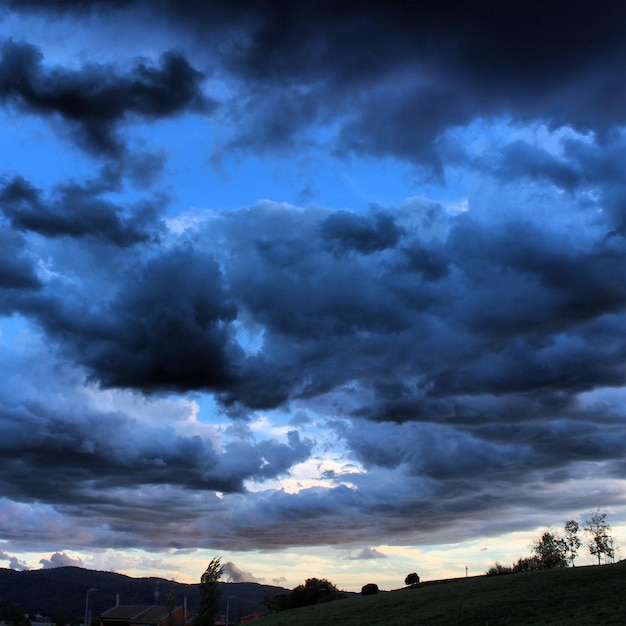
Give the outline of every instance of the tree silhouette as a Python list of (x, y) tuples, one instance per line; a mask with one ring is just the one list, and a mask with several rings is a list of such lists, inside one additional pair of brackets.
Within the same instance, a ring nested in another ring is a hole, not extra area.
[(420, 580), (418, 574), (414, 572), (408, 574), (405, 579), (405, 585), (410, 586), (408, 585), (413, 586), (419, 584)]
[(611, 534), (611, 528), (606, 522), (606, 513), (601, 513), (598, 509), (595, 512), (591, 513), (589, 518), (585, 522), (584, 529), (590, 536), (588, 543), (588, 547), (591, 555), (596, 556), (598, 560), (598, 565), (600, 564), (603, 556), (606, 562), (611, 562), (614, 558), (615, 553), (614, 549), (613, 538)]
[(545, 531), (540, 539), (536, 541), (532, 548), (543, 569), (551, 569), (559, 567), (565, 567), (567, 564), (567, 546), (565, 541), (550, 531)]
[(194, 621), (194, 626), (213, 626), (219, 613), (221, 592), (217, 584), (223, 573), (223, 568), (221, 565), (219, 557), (212, 559), (201, 578), (200, 587), (200, 603)]
[(299, 585), (293, 589), (290, 596), (291, 602), (291, 606), (294, 608), (332, 601), (345, 597), (345, 594), (339, 591), (335, 585), (326, 579), (311, 578), (306, 580), (304, 585)]
[(581, 541), (578, 536), (579, 528), (579, 524), (574, 520), (568, 520), (564, 526), (564, 535), (563, 540), (566, 547), (566, 557), (569, 563), (574, 566), (574, 560), (578, 553), (577, 550), (581, 545)]

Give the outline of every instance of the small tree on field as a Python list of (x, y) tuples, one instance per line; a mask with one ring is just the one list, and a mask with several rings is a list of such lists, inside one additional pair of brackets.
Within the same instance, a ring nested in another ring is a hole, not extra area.
[(408, 574), (405, 579), (405, 585), (409, 586), (413, 586), (419, 584), (420, 580), (420, 579), (417, 573), (413, 572)]
[(379, 593), (379, 589), (377, 585), (373, 583), (369, 583), (369, 584), (364, 585), (361, 590), (361, 595), (365, 596), (368, 595), (374, 595)]
[(217, 584), (223, 573), (223, 567), (220, 562), (220, 557), (212, 559), (201, 578), (200, 587), (200, 603), (194, 621), (194, 626), (213, 626), (219, 614), (221, 592)]
[(551, 569), (559, 567), (563, 567), (567, 565), (567, 561), (566, 557), (567, 551), (567, 547), (565, 541), (550, 531), (545, 531), (540, 539), (536, 541), (532, 548), (535, 555), (539, 561), (542, 569)]
[(591, 555), (596, 556), (598, 560), (598, 564), (600, 564), (603, 556), (606, 563), (613, 562), (615, 554), (613, 539), (611, 532), (611, 528), (606, 522), (606, 513), (602, 513), (598, 510), (590, 514), (590, 517), (585, 522), (584, 529), (589, 535), (588, 547)]
[(564, 535), (563, 539), (566, 549), (566, 559), (573, 566), (575, 566), (574, 561), (578, 553), (577, 550), (581, 545), (581, 541), (578, 536), (579, 528), (579, 524), (574, 520), (568, 520), (564, 526)]

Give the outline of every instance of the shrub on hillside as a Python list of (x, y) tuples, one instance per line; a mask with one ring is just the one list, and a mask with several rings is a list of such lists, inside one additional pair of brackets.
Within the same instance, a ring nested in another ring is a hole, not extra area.
[(361, 590), (361, 595), (365, 596), (368, 595), (374, 595), (378, 593), (379, 589), (377, 585), (373, 583), (369, 583), (369, 584), (364, 585)]
[(486, 573), (487, 576), (493, 576), (500, 575), (509, 574), (513, 573), (514, 569), (510, 566), (506, 566), (498, 562), (497, 562), (489, 568)]
[(292, 608), (295, 608), (329, 602), (339, 599), (343, 599), (347, 597), (345, 593), (338, 590), (336, 586), (326, 579), (311, 578), (306, 580), (304, 585), (299, 585), (293, 589), (290, 595), (290, 603)]
[(542, 565), (539, 559), (534, 556), (530, 556), (532, 557), (519, 558), (517, 562), (513, 565), (513, 573), (536, 571), (542, 569), (543, 569)]

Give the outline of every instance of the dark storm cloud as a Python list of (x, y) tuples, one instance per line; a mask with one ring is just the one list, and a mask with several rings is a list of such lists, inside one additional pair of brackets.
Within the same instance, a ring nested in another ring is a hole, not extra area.
[(514, 180), (524, 176), (533, 179), (544, 179), (552, 182), (558, 187), (570, 191), (577, 187), (582, 181), (582, 172), (571, 164), (559, 159), (544, 149), (522, 141), (514, 141), (503, 148), (496, 175), (503, 180)]
[[(34, 1), (18, 7), (23, 11), (37, 10), (51, 17), (57, 12), (80, 19), (90, 10), (104, 20), (134, 19), (139, 30), (157, 24), (182, 30), (204, 63), (235, 79), (233, 97), (224, 109), (238, 128), (224, 143), (224, 148), (260, 151), (290, 148), (315, 140), (313, 125), (333, 127), (333, 147), (339, 154), (392, 155), (414, 164), (426, 164), (442, 174), (442, 139), (447, 129), (468, 124), (474, 119), (502, 116), (518, 121), (534, 119), (556, 126), (569, 126), (603, 135), (625, 120), (623, 82), (619, 79), (626, 65), (626, 50), (620, 26), (626, 18), (626, 8), (615, 2), (599, 10), (593, 3), (553, 2), (547, 5), (490, 2), (339, 2), (234, 2), (224, 6), (192, 0), (151, 2), (139, 1), (48, 4)], [(13, 71), (3, 84), (4, 97), (45, 113), (56, 112), (78, 125), (88, 146), (107, 151), (119, 149), (114, 127), (128, 112), (157, 118), (202, 102), (197, 73), (184, 58), (171, 53), (162, 59), (161, 69), (138, 64), (126, 77), (113, 70), (119, 84), (104, 77), (104, 87), (95, 88), (111, 68), (85, 68), (77, 73), (42, 71), (37, 51), (25, 44), (6, 44), (3, 65)], [(555, 175), (571, 177), (557, 167)], [(44, 88), (42, 82), (58, 85)]]
[[(333, 214), (306, 212), (292, 228), (292, 214), (277, 207), (269, 210), (261, 206), (249, 211), (231, 215), (222, 223), (238, 254), (229, 254), (223, 265), (231, 296), (264, 328), (263, 349), (243, 362), (240, 379), (230, 386), (223, 400), (268, 408), (291, 398), (309, 398), (338, 389), (349, 381), (357, 381), (375, 396), (356, 411), (375, 420), (403, 421), (441, 419), (455, 411), (436, 400), (450, 398), (461, 416), (465, 412), (463, 396), (485, 393), (496, 395), (535, 393), (545, 397), (550, 408), (543, 416), (568, 410), (567, 403), (549, 403), (556, 394), (570, 395), (604, 386), (619, 386), (624, 379), (623, 334), (617, 330), (624, 308), (624, 250), (621, 241), (614, 248), (601, 246), (602, 228), (583, 245), (572, 242), (572, 248), (527, 224), (492, 226), (488, 237), (471, 213), (453, 218), (446, 246), (423, 242), (407, 228), (401, 244), (365, 255), (337, 257), (328, 247), (324, 225), (332, 222)], [(280, 236), (275, 234), (275, 223), (283, 225)], [(339, 212), (336, 221), (345, 223), (345, 213)], [(411, 254), (418, 260), (406, 263)], [(437, 262), (425, 263), (432, 256)]]
[(157, 66), (144, 60), (138, 60), (125, 71), (113, 65), (87, 64), (77, 71), (55, 66), (51, 68), (43, 64), (43, 53), (36, 47), (27, 43), (7, 41), (0, 48), (0, 102), (16, 109), (49, 117), (58, 117), (69, 125), (81, 145), (96, 155), (120, 157), (125, 150), (124, 140), (118, 131), (121, 124), (135, 120), (157, 120), (189, 111), (208, 111), (214, 106), (203, 96), (201, 87), (202, 75), (180, 54), (173, 52), (163, 53)]
[(571, 162), (577, 164), (584, 175), (586, 186), (581, 186), (580, 190), (589, 194), (593, 197), (594, 193), (598, 195), (597, 208), (608, 215), (612, 227), (607, 233), (607, 237), (618, 235), (622, 237), (626, 236), (626, 211), (624, 211), (624, 199), (626, 195), (626, 189), (621, 172), (621, 164), (626, 156), (626, 142), (622, 133), (616, 133), (614, 137), (604, 142), (596, 143), (573, 138), (563, 142), (564, 154)]
[(424, 281), (437, 281), (446, 277), (450, 268), (450, 261), (440, 246), (427, 247), (422, 245), (414, 245), (403, 250), (406, 260), (400, 263), (400, 268), (420, 275)]
[(447, 246), (452, 262), (464, 273), (462, 288), (475, 291), (475, 297), (466, 311), (460, 314), (474, 330), (496, 337), (500, 332), (503, 336), (532, 331), (534, 326), (538, 335), (557, 330), (549, 326), (556, 324), (565, 328), (571, 325), (593, 320), (601, 314), (621, 311), (626, 303), (622, 267), (625, 248), (620, 244), (615, 249), (599, 247), (594, 240), (582, 251), (567, 246), (525, 219), (518, 221), (514, 219), (500, 226), (493, 224), (489, 233), (479, 221), (468, 215), (461, 218), (457, 227), (452, 230)]
[[(520, 511), (535, 511), (540, 502), (541, 514), (534, 522), (538, 525), (568, 499), (566, 506), (585, 508), (585, 499), (555, 494), (550, 502), (545, 502), (540, 476), (526, 475), (526, 486), (511, 491), (509, 481), (496, 479), (492, 472), (490, 482), (454, 480), (446, 481), (444, 489), (437, 489), (436, 483), (403, 477), (403, 485), (377, 485), (368, 480), (367, 490), (340, 486), (330, 489), (309, 488), (293, 494), (281, 491), (250, 494), (247, 508), (235, 504), (231, 532), (216, 527), (213, 539), (217, 547), (241, 550), (252, 549), (259, 545), (278, 550), (286, 545), (285, 528), (289, 528), (289, 540), (295, 545), (356, 545), (376, 540), (394, 545), (431, 545), (441, 542), (459, 541), (470, 538), (477, 530), (482, 537), (525, 528), (532, 513), (520, 518)], [(489, 516), (483, 515), (486, 508), (491, 512)], [(507, 484), (506, 498), (501, 496)]]
[[(225, 62), (249, 84), (306, 85), (300, 102), (310, 102), (310, 92), (317, 92), (317, 122), (328, 116), (328, 102), (339, 116), (346, 115), (346, 123), (341, 126), (338, 146), (347, 151), (396, 155), (416, 161), (433, 159), (436, 138), (450, 126), (466, 124), (475, 117), (510, 114), (514, 117), (538, 117), (556, 125), (567, 124), (586, 129), (604, 129), (625, 119), (617, 104), (622, 98), (613, 78), (624, 67), (625, 51), (620, 26), (626, 14), (623, 7), (613, 5), (601, 13), (592, 3), (552, 3), (548, 6), (485, 2), (419, 3), (274, 3), (268, 6), (242, 2), (236, 8), (243, 17), (234, 24), (244, 34), (224, 54)], [(186, 20), (197, 19), (198, 3), (179, 3), (173, 15)], [(291, 120), (295, 130), (301, 125), (300, 107), (284, 107), (283, 126)], [(234, 15), (226, 11), (216, 16), (229, 25)], [(292, 91), (284, 104), (293, 100)], [(209, 8), (207, 18), (215, 17)]]
[[(4, 381), (0, 389), (3, 409), (0, 415), (0, 492), (6, 497), (19, 501), (37, 501), (66, 506), (78, 506), (83, 501), (93, 508), (112, 509), (122, 506), (125, 490), (129, 488), (140, 490), (152, 485), (202, 492), (207, 491), (242, 492), (246, 480), (265, 480), (283, 475), (295, 464), (305, 460), (311, 455), (312, 441), (300, 438), (296, 431), (288, 432), (285, 444), (273, 438), (257, 441), (233, 440), (221, 447), (208, 438), (178, 433), (172, 425), (149, 425), (120, 411), (105, 412), (91, 407), (87, 397), (80, 398), (69, 388), (63, 397), (55, 397), (53, 390), (59, 386), (61, 379), (67, 384), (76, 385), (81, 377), (74, 371), (54, 372), (59, 363), (44, 357), (37, 363), (24, 363), (7, 355), (2, 367)], [(38, 388), (11, 384), (13, 373), (27, 367), (40, 378)], [(161, 506), (164, 517), (169, 515), (167, 508), (177, 509), (174, 502)], [(45, 404), (39, 400), (44, 395), (48, 400)]]
[(131, 387), (146, 391), (206, 389), (219, 390), (232, 385), (237, 378), (235, 366), (240, 355), (238, 345), (233, 341), (231, 324), (238, 311), (224, 287), (217, 264), (209, 254), (181, 246), (167, 251), (119, 275), (116, 295), (112, 300), (92, 303), (72, 293), (64, 293), (32, 299), (29, 304), (31, 315), (35, 316), (50, 336), (61, 340), (63, 351), (86, 366), (104, 387)]
[[(622, 427), (619, 418), (584, 411), (575, 406), (561, 413), (543, 410), (541, 419), (534, 415), (529, 418), (506, 417), (506, 401), (493, 413), (482, 413), (480, 427), (458, 419), (455, 426), (411, 423), (395, 426), (385, 423), (375, 425), (357, 422), (346, 438), (350, 447), (365, 466), (378, 466), (392, 468), (403, 467), (406, 474), (425, 479), (432, 479), (443, 484), (449, 481), (468, 482), (485, 480), (496, 472), (501, 479), (513, 484), (524, 481), (526, 475), (534, 470), (559, 470), (566, 473), (569, 464), (581, 461), (597, 462), (601, 460), (618, 462), (626, 451), (621, 439)], [(531, 411), (533, 402), (520, 398), (520, 405)], [(465, 400), (466, 409), (472, 407), (472, 401)]]
[(331, 248), (338, 254), (352, 251), (356, 251), (362, 254), (368, 254), (388, 248), (395, 247), (402, 233), (402, 229), (398, 228), (391, 216), (383, 213), (376, 213), (370, 218), (345, 211), (339, 211), (330, 215), (321, 226), (323, 238), (328, 241)]
[[(574, 393), (622, 383), (624, 373), (622, 333), (614, 331), (626, 305), (624, 240), (603, 240), (612, 227), (610, 214), (588, 214), (594, 220), (602, 219), (579, 241), (562, 241), (530, 219), (515, 218), (530, 196), (505, 220), (492, 222), (486, 231), (479, 212), (439, 217), (447, 239), (423, 238), (424, 227), (433, 221), (428, 204), (392, 214), (378, 212), (369, 217), (312, 208), (301, 212), (269, 204), (223, 215), (183, 245), (167, 248), (153, 247), (148, 258), (120, 271), (112, 295), (90, 302), (92, 283), (85, 282), (85, 292), (54, 290), (56, 281), (40, 294), (22, 302), (22, 313), (37, 319), (62, 352), (87, 368), (94, 380), (107, 387), (126, 387), (147, 391), (214, 390), (230, 410), (277, 407), (291, 399), (317, 397), (353, 380), (372, 391), (384, 409), (376, 416), (376, 402), (361, 414), (398, 421), (421, 419), (430, 399), (472, 394)], [(263, 331), (262, 349), (248, 354), (238, 335), (249, 324)]]
[(4, 290), (23, 289), (35, 289), (39, 287), (40, 283), (36, 273), (33, 260), (28, 259), (27, 247), (24, 238), (18, 233), (4, 226), (0, 231), (0, 289)]
[(126, 209), (106, 199), (103, 195), (111, 189), (103, 188), (101, 180), (84, 184), (70, 183), (60, 185), (52, 191), (51, 198), (45, 198), (40, 190), (21, 177), (17, 176), (0, 183), (0, 208), (15, 230), (34, 232), (51, 238), (64, 236), (78, 238), (89, 236), (122, 247), (148, 241), (155, 237), (158, 227), (157, 216), (161, 207), (156, 203), (145, 202), (137, 204)]

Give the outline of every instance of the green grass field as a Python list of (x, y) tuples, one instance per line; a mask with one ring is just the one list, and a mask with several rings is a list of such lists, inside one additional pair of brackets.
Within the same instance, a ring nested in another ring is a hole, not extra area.
[(475, 625), (489, 626), (504, 625), (589, 625), (626, 624), (626, 561), (612, 565), (582, 567), (490, 577), (485, 576), (423, 583), (418, 587), (337, 601), (327, 604), (288, 611), (264, 617), (256, 623), (260, 626), (411, 626), (448, 625), (452, 626)]

